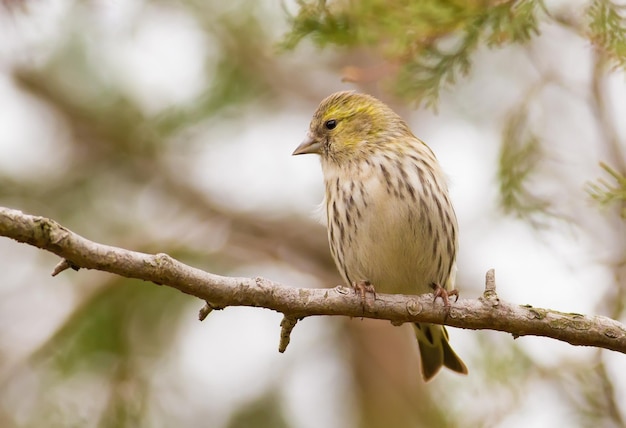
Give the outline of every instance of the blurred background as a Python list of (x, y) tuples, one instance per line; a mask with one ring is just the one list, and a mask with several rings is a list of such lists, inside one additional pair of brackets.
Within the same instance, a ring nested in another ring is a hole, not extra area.
[[(432, 147), (448, 175), (461, 232), (457, 285), (463, 298), (477, 298), (482, 292), (486, 270), (495, 267), (499, 296), (509, 302), (626, 320), (626, 31), (624, 6), (610, 1), (270, 1), (64, 0), (38, 1), (1, 0), (0, 5), (0, 205), (51, 218), (91, 240), (143, 252), (165, 252), (190, 265), (221, 275), (262, 276), (295, 287), (332, 287), (341, 283), (328, 251), (324, 227), (318, 221), (323, 188), (318, 158), (290, 156), (304, 136), (318, 101), (336, 90), (355, 89), (381, 97), (409, 122), (415, 134)], [(626, 355), (574, 346), (544, 338), (512, 336), (499, 332), (449, 329), (452, 343), (471, 371), (467, 378), (445, 371), (425, 386), (420, 378), (417, 348), (410, 329), (379, 321), (337, 318), (309, 318), (298, 324), (286, 354), (277, 353), (281, 314), (254, 308), (226, 308), (199, 322), (196, 315), (203, 302), (172, 289), (92, 271), (67, 271), (53, 279), (50, 274), (58, 258), (31, 247), (0, 239), (0, 426), (5, 427), (371, 427), (431, 427), (626, 426)]]

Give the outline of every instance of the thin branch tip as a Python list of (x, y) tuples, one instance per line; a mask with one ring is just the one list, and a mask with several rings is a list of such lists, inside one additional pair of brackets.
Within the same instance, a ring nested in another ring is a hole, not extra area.
[(198, 316), (199, 321), (204, 321), (209, 314), (213, 311), (213, 307), (208, 303), (210, 302), (206, 302), (204, 306), (200, 309)]
[(485, 281), (485, 289), (483, 294), (480, 298), (481, 301), (490, 303), (493, 306), (497, 306), (499, 303), (499, 298), (496, 292), (495, 269), (491, 268), (486, 272)]
[(299, 320), (297, 317), (292, 316), (288, 315), (284, 315), (280, 325), (281, 327), (279, 347), (279, 352), (284, 353), (286, 349), (290, 342), (290, 336), (295, 326)]
[(200, 309), (198, 317), (200, 322), (201, 321), (205, 321), (204, 320), (212, 311), (216, 310), (220, 310), (224, 309), (224, 306), (217, 305), (212, 303), (208, 301), (205, 301), (205, 305)]
[(60, 273), (70, 268), (76, 271), (77, 271), (81, 268), (80, 267), (67, 259), (63, 259), (55, 266), (52, 273), (51, 272), (51, 276), (55, 277), (56, 276)]
[(495, 275), (495, 269), (491, 268), (486, 273), (486, 281), (485, 290), (487, 291), (491, 291), (495, 293), (496, 288)]

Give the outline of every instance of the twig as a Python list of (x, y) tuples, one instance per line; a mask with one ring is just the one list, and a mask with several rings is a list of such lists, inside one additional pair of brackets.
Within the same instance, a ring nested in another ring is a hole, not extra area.
[(294, 317), (285, 315), (282, 320), (280, 326), (281, 326), (281, 330), (279, 346), (279, 352), (284, 353), (287, 347), (290, 342), (290, 335), (299, 319)]
[(626, 326), (610, 318), (561, 312), (505, 302), (498, 298), (495, 292), (495, 278), (492, 271), (488, 272), (484, 297), (477, 299), (462, 299), (452, 304), (449, 313), (440, 301), (434, 302), (431, 294), (416, 296), (381, 294), (364, 308), (361, 299), (353, 293), (345, 293), (346, 287), (327, 289), (308, 289), (288, 287), (262, 278), (240, 278), (215, 275), (186, 265), (162, 253), (154, 255), (136, 252), (92, 242), (72, 232), (50, 219), (24, 214), (19, 211), (0, 207), (0, 235), (49, 251), (63, 258), (70, 267), (99, 270), (169, 286), (208, 302), (208, 309), (201, 310), (201, 315), (207, 316), (211, 309), (232, 306), (247, 306), (267, 308), (282, 313), (289, 322), (283, 322), (280, 347), (284, 350), (289, 342), (289, 335), (296, 321), (308, 316), (337, 315), (388, 320), (396, 325), (408, 322), (422, 322), (442, 324), (465, 329), (486, 329), (507, 332), (516, 337), (527, 335), (544, 336), (577, 345), (598, 347), (626, 353)]
[(52, 274), (51, 274), (53, 277), (66, 270), (69, 269), (79, 270), (79, 267), (75, 265), (70, 261), (66, 259), (63, 259), (57, 264), (53, 270)]

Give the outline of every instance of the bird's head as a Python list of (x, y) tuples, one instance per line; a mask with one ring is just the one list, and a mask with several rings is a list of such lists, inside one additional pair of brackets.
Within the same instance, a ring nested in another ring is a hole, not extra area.
[(386, 105), (377, 99), (371, 96), (350, 91), (334, 93), (322, 101), (314, 114), (306, 137), (293, 153), (293, 155), (314, 153), (319, 155), (325, 160), (329, 160), (341, 164), (357, 157), (367, 156), (379, 149), (393, 144), (401, 136), (412, 135), (404, 121)]

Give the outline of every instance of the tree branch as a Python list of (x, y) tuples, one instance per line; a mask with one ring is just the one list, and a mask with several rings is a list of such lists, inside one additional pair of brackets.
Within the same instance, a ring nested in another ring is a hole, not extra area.
[(163, 253), (152, 255), (96, 243), (86, 239), (50, 219), (25, 214), (17, 210), (0, 207), (0, 235), (49, 251), (64, 259), (53, 269), (55, 275), (69, 268), (77, 269), (82, 268), (99, 270), (169, 286), (208, 302), (200, 311), (200, 318), (204, 319), (213, 310), (233, 306), (246, 306), (267, 308), (283, 314), (279, 350), (284, 352), (289, 342), (289, 337), (298, 320), (314, 315), (337, 315), (390, 320), (395, 326), (407, 322), (424, 322), (442, 324), (465, 329), (487, 329), (511, 333), (515, 338), (526, 335), (544, 336), (567, 342), (573, 345), (592, 346), (626, 353), (626, 326), (607, 317), (567, 313), (504, 302), (497, 297), (493, 269), (488, 272), (485, 292), (479, 299), (459, 299), (448, 312), (439, 301), (434, 303), (432, 294), (416, 296), (381, 294), (369, 297), (365, 306), (350, 288), (340, 286), (330, 289), (308, 289), (288, 287), (263, 278), (240, 278), (219, 276), (186, 265)]

